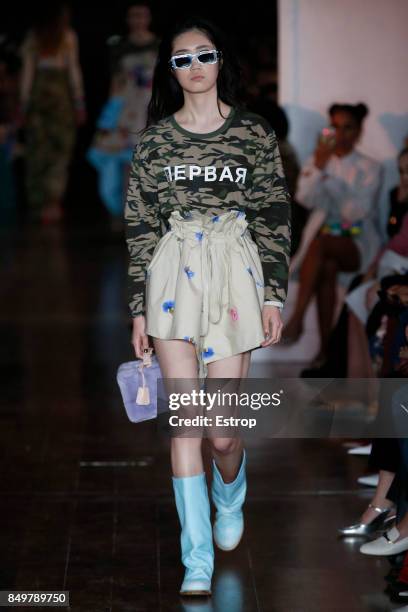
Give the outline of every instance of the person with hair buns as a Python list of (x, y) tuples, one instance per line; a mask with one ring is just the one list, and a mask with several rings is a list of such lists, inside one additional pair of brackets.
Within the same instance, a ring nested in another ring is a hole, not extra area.
[(295, 200), (308, 209), (321, 209), (322, 221), (315, 236), (310, 241), (300, 268), (298, 293), (293, 313), (283, 331), (283, 343), (288, 344), (297, 341), (302, 332), (303, 318), (311, 298), (316, 294), (320, 337), (320, 349), (311, 365), (316, 368), (325, 361), (336, 302), (336, 286), (339, 273), (358, 273), (365, 270), (379, 249), (381, 241), (376, 225), (377, 210), (376, 199), (381, 181), (381, 164), (357, 150), (356, 146), (361, 136), (364, 119), (369, 112), (365, 103), (353, 104), (332, 104), (328, 110), (332, 131), (332, 138), (320, 138), (314, 152), (306, 162), (299, 177)]

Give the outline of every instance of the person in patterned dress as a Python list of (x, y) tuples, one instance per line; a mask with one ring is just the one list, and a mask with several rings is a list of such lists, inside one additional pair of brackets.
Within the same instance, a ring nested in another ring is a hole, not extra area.
[(123, 215), (125, 189), (133, 150), (146, 123), (147, 115), (147, 108), (151, 95), (153, 71), (156, 60), (159, 41), (156, 35), (150, 29), (152, 17), (149, 5), (146, 1), (140, 0), (131, 3), (127, 10), (128, 35), (124, 36), (115, 35), (108, 38), (110, 72), (111, 76), (110, 96), (103, 108), (97, 123), (97, 128), (92, 145), (87, 154), (87, 160), (97, 169), (99, 194), (103, 203), (110, 214), (113, 226), (120, 225)]

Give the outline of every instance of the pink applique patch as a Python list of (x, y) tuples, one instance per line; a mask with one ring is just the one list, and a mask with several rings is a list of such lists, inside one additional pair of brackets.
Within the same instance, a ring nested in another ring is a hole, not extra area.
[(234, 321), (238, 320), (238, 312), (236, 308), (235, 307), (231, 307), (233, 308), (230, 308), (230, 314), (233, 321)]

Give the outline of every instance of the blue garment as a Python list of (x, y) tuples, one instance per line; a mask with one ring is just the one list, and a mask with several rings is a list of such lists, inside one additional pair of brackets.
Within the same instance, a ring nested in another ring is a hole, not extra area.
[(186, 569), (180, 592), (203, 591), (211, 592), (211, 581), (214, 565), (214, 554), (211, 521), (210, 516), (210, 506), (205, 471), (199, 474), (185, 477), (172, 477), (173, 488), (181, 530), (180, 538), (182, 562)]
[(213, 472), (212, 488), (211, 489), (213, 502), (216, 508), (215, 522), (213, 528), (214, 539), (218, 547), (225, 551), (233, 550), (240, 543), (244, 528), (244, 521), (242, 509), (246, 494), (247, 487), (246, 478), (246, 451), (243, 449), (242, 459), (238, 473), (234, 480), (229, 483), (225, 483), (214, 459), (212, 460)]
[(110, 213), (115, 216), (122, 216), (124, 212), (124, 196), (123, 192), (124, 182), (123, 178), (126, 165), (130, 163), (132, 158), (133, 149), (128, 149), (113, 153), (109, 153), (93, 147), (88, 150), (86, 158), (95, 168), (98, 172), (98, 188), (99, 194), (104, 204)]
[[(92, 146), (88, 151), (86, 157), (89, 162), (98, 172), (98, 189), (100, 197), (105, 206), (111, 215), (118, 217), (123, 216), (124, 210), (124, 171), (126, 166), (131, 162), (133, 150), (132, 146), (115, 152), (109, 152), (95, 146)], [(124, 104), (124, 98), (120, 96), (112, 96), (105, 104), (98, 119), (97, 124), (98, 129), (108, 130), (112, 130), (116, 129)]]
[(112, 96), (105, 104), (102, 110), (96, 125), (98, 129), (111, 130), (115, 129), (118, 125), (118, 121), (124, 105), (124, 98), (121, 96)]

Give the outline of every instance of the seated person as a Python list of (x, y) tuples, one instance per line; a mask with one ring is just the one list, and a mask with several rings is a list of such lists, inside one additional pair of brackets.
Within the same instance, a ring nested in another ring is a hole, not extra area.
[(363, 121), (369, 110), (365, 105), (333, 104), (329, 110), (331, 125), (335, 132), (335, 138), (320, 140), (314, 153), (307, 161), (300, 174), (296, 196), (297, 201), (304, 206), (322, 211), (324, 223), (319, 228), (316, 236), (311, 240), (300, 268), (299, 287), (294, 311), (283, 331), (283, 343), (288, 344), (297, 341), (302, 332), (303, 317), (311, 298), (315, 295), (317, 299), (320, 339), (320, 350), (313, 363), (316, 368), (325, 361), (335, 307), (337, 276), (339, 272), (360, 272), (366, 269), (381, 245), (381, 239), (376, 227), (377, 209), (376, 199), (381, 181), (381, 164), (356, 150), (356, 145), (361, 135)]
[(343, 307), (335, 327), (331, 332), (328, 347), (328, 355), (326, 361), (318, 367), (308, 368), (302, 371), (301, 376), (306, 377), (345, 376), (356, 377), (369, 377), (373, 375), (368, 362), (368, 344), (366, 331), (364, 327), (368, 317), (378, 300), (378, 292), (380, 280), (390, 274), (404, 273), (404, 268), (408, 262), (408, 216), (404, 216), (408, 209), (408, 149), (404, 148), (398, 156), (398, 164), (400, 176), (400, 184), (390, 191), (390, 209), (387, 227), (387, 232), (390, 239), (386, 245), (380, 249), (365, 274), (358, 275), (353, 279)]

